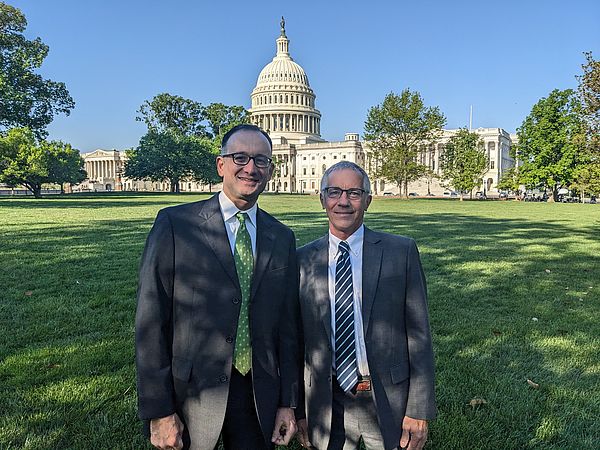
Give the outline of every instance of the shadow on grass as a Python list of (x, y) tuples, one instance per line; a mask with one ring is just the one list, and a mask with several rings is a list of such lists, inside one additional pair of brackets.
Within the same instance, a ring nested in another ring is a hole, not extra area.
[[(590, 227), (567, 227), (559, 223), (514, 219), (501, 219), (452, 214), (412, 214), (378, 213), (367, 216), (367, 225), (374, 229), (411, 236), (418, 242), (429, 284), (431, 318), (436, 356), (439, 417), (432, 425), (430, 448), (593, 448), (600, 433), (599, 377), (597, 323), (599, 312), (600, 246), (596, 231)], [(94, 221), (92, 226), (62, 224), (42, 230), (24, 227), (16, 236), (0, 235), (0, 264), (3, 268), (0, 316), (0, 394), (3, 401), (0, 424), (0, 447), (59, 448), (139, 448), (145, 445), (136, 420), (133, 355), (133, 329), (138, 261), (153, 218), (115, 219)], [(294, 228), (300, 246), (327, 233), (327, 222), (324, 212), (279, 213), (276, 217)], [(105, 200), (97, 204), (94, 197), (76, 202), (59, 199), (40, 202), (42, 207), (77, 208), (144, 206), (158, 207), (169, 198)], [(0, 203), (2, 208), (26, 208), (34, 204), (30, 199)], [(472, 398), (484, 398), (487, 403), (474, 408), (467, 405)], [(527, 378), (540, 385), (537, 390), (526, 383)]]

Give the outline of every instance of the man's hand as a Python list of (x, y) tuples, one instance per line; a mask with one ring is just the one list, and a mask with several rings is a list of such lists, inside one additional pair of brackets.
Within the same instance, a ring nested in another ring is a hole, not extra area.
[(278, 445), (282, 445), (286, 446), (294, 435), (297, 429), (294, 412), (291, 408), (278, 408), (276, 415), (274, 428), (272, 438), (272, 442)]
[(428, 430), (428, 424), (426, 420), (416, 419), (406, 416), (405, 415), (402, 425), (402, 435), (400, 441), (400, 448), (405, 448), (408, 450), (421, 450), (426, 443)]
[(182, 434), (184, 426), (177, 414), (173, 414), (166, 417), (151, 420), (150, 425), (150, 434), (151, 444), (155, 447), (161, 450), (170, 450), (172, 449), (179, 450), (183, 449)]
[(297, 423), (298, 430), (296, 434), (296, 437), (301, 446), (307, 448), (313, 447), (309, 440), (308, 434), (307, 419), (300, 419)]

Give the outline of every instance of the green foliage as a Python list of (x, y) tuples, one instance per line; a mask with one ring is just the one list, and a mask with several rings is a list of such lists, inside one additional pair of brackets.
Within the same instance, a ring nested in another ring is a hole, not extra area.
[(369, 109), (365, 125), (365, 138), (372, 153), (371, 167), (367, 167), (374, 178), (383, 178), (398, 185), (404, 195), (408, 196), (408, 183), (417, 180), (426, 174), (428, 167), (418, 162), (419, 146), (433, 142), (439, 134), (446, 122), (445, 116), (440, 111), (438, 107), (426, 107), (420, 94), (406, 89), (399, 95), (391, 93), (386, 96), (382, 104)]
[(248, 113), (242, 106), (229, 106), (219, 103), (214, 103), (205, 107), (198, 102), (166, 93), (155, 95), (152, 100), (144, 102), (137, 113), (141, 114), (135, 119), (146, 123), (149, 132), (141, 139), (138, 148), (127, 151), (128, 159), (125, 166), (125, 176), (135, 179), (149, 179), (153, 181), (169, 181), (173, 192), (179, 192), (179, 180), (190, 179), (209, 184), (221, 182), (217, 173), (214, 160), (220, 151), (220, 143), (222, 136), (234, 126), (247, 121)]
[(191, 179), (207, 183), (213, 181), (205, 174), (210, 174), (214, 169), (215, 164), (211, 141), (206, 138), (184, 135), (170, 130), (164, 131), (151, 130), (140, 139), (139, 147), (126, 151), (128, 160), (125, 165), (124, 176), (130, 178), (139, 180), (144, 179), (160, 182), (167, 180), (171, 183), (171, 192), (179, 192), (179, 181), (186, 179)]
[(209, 136), (214, 139), (218, 139), (219, 144), (221, 139), (230, 129), (239, 124), (248, 123), (248, 112), (243, 106), (228, 106), (221, 103), (213, 103), (203, 108), (203, 118), (208, 122)]
[(541, 187), (550, 189), (553, 194), (553, 200), (557, 200), (559, 188), (568, 186), (573, 180), (576, 168), (582, 163), (586, 163), (585, 138), (585, 124), (581, 117), (581, 106), (573, 90), (553, 90), (547, 98), (543, 98), (533, 107), (531, 112), (517, 130), (518, 140), (517, 154), (522, 163), (519, 169), (520, 182), (528, 187)]
[(497, 190), (504, 190), (516, 193), (520, 190), (520, 186), (518, 174), (516, 167), (511, 167), (503, 173), (497, 185)]
[(600, 163), (590, 163), (582, 165), (576, 169), (574, 176), (574, 181), (571, 187), (576, 189), (585, 195), (586, 192), (600, 197)]
[(47, 147), (53, 157), (49, 159), (48, 169), (49, 177), (53, 183), (61, 184), (61, 192), (65, 183), (76, 184), (80, 183), (87, 178), (87, 173), (83, 168), (84, 162), (79, 152), (71, 147), (71, 145), (58, 141), (49, 143)]
[(445, 146), (444, 151), (440, 158), (440, 167), (443, 174), (442, 179), (450, 185), (456, 190), (462, 193), (466, 192), (470, 192), (477, 186), (481, 185), (481, 178), (487, 170), (489, 162), (486, 155), (483, 141), (477, 133), (473, 133), (464, 128), (459, 130), (456, 134), (451, 137)]
[(142, 121), (147, 125), (149, 131), (162, 133), (167, 131), (179, 133), (188, 136), (206, 136), (206, 127), (201, 123), (204, 119), (203, 114), (203, 108), (201, 104), (195, 101), (178, 96), (165, 93), (157, 94), (151, 101), (146, 100), (141, 106), (137, 113), (141, 114), (135, 120)]
[[(435, 355), (438, 418), (430, 423), (428, 449), (529, 449), (534, 450), (597, 449), (600, 432), (600, 374), (598, 366), (600, 299), (600, 241), (597, 233), (600, 205), (505, 202), (459, 202), (375, 197), (365, 217), (368, 227), (411, 237), (417, 240), (428, 284), (429, 306)], [(126, 194), (115, 192), (38, 200), (0, 197), (0, 268), (0, 298), (0, 449), (152, 449), (136, 416), (134, 349), (135, 296), (138, 264), (146, 236), (159, 208), (208, 198), (204, 195)], [(261, 195), (261, 206), (294, 229), (299, 246), (327, 233), (327, 221), (316, 196)], [(473, 408), (468, 405), (473, 398), (484, 398), (488, 403)], [(540, 385), (538, 390), (528, 385), (527, 378)], [(302, 450), (296, 442), (290, 449)]]
[(42, 64), (50, 49), (38, 38), (31, 40), (26, 39), (23, 33), (27, 25), (26, 19), (20, 10), (0, 1), (0, 128), (7, 129), (13, 127), (29, 127), (37, 137), (44, 137), (46, 133), (45, 129), (56, 114), (61, 113), (68, 114), (74, 106), (74, 102), (63, 83), (47, 80), (35, 72)]
[[(582, 65), (583, 74), (576, 77), (579, 81), (578, 91), (583, 107), (582, 113), (588, 122), (590, 132), (600, 133), (600, 61), (595, 61), (591, 52), (585, 52), (586, 63)], [(596, 144), (598, 144), (598, 137), (596, 134)]]
[(59, 141), (47, 142), (43, 140), (38, 141), (33, 132), (27, 128), (13, 128), (7, 132), (5, 136), (0, 137), (0, 182), (12, 186), (23, 185), (33, 193), (35, 197), (40, 198), (42, 185), (46, 183), (54, 183), (62, 185), (64, 183), (78, 183), (87, 177), (83, 167), (83, 161), (78, 152), (69, 145)]

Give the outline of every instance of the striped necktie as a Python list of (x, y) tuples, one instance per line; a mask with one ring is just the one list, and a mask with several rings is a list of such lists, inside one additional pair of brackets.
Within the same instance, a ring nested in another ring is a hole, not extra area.
[(335, 347), (336, 377), (339, 385), (346, 393), (357, 384), (358, 380), (355, 341), (354, 318), (354, 301), (352, 277), (352, 270), (349, 252), (350, 248), (347, 242), (341, 241), (338, 248), (338, 257), (336, 265), (335, 290)]
[(250, 290), (253, 272), (253, 256), (250, 236), (245, 223), (248, 214), (239, 212), (236, 215), (240, 223), (236, 236), (234, 255), (234, 259), (242, 296), (234, 353), (234, 366), (241, 374), (246, 375), (251, 368), (251, 351), (249, 321), (249, 308)]

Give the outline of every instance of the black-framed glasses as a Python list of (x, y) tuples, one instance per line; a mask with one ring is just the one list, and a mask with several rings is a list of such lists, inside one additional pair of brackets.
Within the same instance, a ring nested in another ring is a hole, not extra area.
[(243, 153), (231, 153), (229, 154), (220, 155), (223, 157), (231, 157), (233, 161), (236, 165), (243, 166), (247, 165), (252, 159), (256, 167), (261, 168), (268, 168), (272, 163), (272, 158), (262, 155), (251, 156), (247, 154)]
[(348, 199), (352, 200), (356, 200), (361, 199), (363, 195), (366, 191), (364, 189), (358, 188), (342, 189), (338, 187), (325, 187), (322, 191), (328, 199), (340, 199), (342, 195), (345, 191)]

